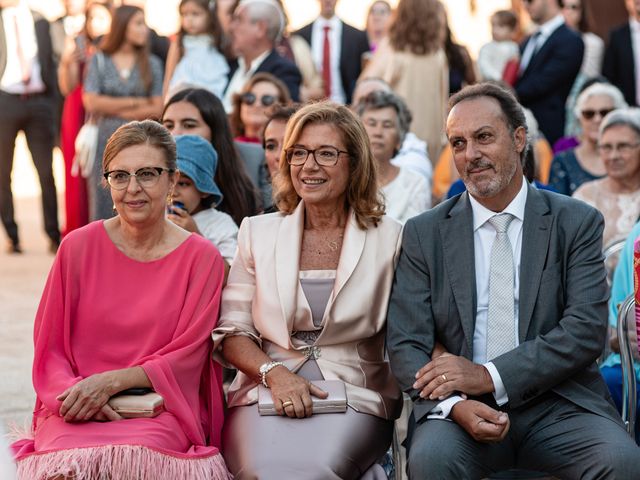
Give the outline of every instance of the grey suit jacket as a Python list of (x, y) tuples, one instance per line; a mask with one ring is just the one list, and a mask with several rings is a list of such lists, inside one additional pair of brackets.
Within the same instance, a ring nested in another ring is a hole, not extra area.
[(262, 201), (262, 206), (265, 210), (273, 205), (272, 192), (271, 184), (268, 178), (268, 174), (264, 155), (264, 151), (259, 145), (243, 142), (236, 141), (234, 144), (244, 164), (246, 172), (253, 183), (260, 193), (260, 197)]
[[(507, 391), (510, 409), (526, 408), (527, 403), (550, 390), (585, 409), (620, 423), (606, 386), (595, 362), (602, 351), (606, 335), (608, 293), (601, 251), (602, 245), (603, 218), (599, 212), (583, 203), (568, 197), (536, 189), (529, 186), (522, 235), (522, 252), (520, 272), (519, 346), (493, 360)], [(417, 391), (412, 388), (415, 372), (429, 361), (435, 341), (441, 342), (449, 352), (472, 360), (476, 309), (476, 290), (474, 268), (473, 216), (468, 194), (464, 193), (406, 222), (402, 249), (389, 304), (387, 340), (390, 363), (402, 389), (414, 398), (414, 416), (419, 422), (437, 403), (420, 399)]]

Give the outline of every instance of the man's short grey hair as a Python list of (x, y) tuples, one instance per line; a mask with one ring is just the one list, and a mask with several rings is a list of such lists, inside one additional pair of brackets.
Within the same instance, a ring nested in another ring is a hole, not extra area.
[(252, 22), (263, 21), (267, 23), (267, 37), (274, 42), (279, 39), (282, 34), (285, 27), (285, 18), (282, 10), (279, 4), (274, 0), (242, 0), (238, 5), (238, 9), (245, 8)]
[(360, 100), (354, 109), (360, 118), (367, 110), (378, 110), (384, 108), (391, 107), (396, 111), (398, 120), (397, 124), (400, 143), (404, 141), (406, 135), (410, 128), (412, 120), (412, 115), (404, 100), (393, 92), (389, 92), (378, 90), (370, 93)]
[(587, 100), (595, 96), (607, 96), (612, 100), (614, 109), (621, 109), (629, 107), (621, 91), (616, 87), (607, 83), (595, 83), (581, 92), (577, 98), (575, 107), (573, 112), (576, 118), (580, 118), (582, 111)]
[(640, 139), (640, 108), (624, 108), (622, 109), (614, 110), (605, 116), (600, 126), (599, 133), (600, 139), (606, 130), (616, 126), (626, 126), (632, 129)]

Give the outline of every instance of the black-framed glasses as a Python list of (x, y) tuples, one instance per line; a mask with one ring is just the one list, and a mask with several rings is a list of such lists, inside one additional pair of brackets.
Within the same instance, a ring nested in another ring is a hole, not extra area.
[(625, 155), (630, 154), (636, 147), (640, 146), (640, 142), (632, 144), (630, 143), (608, 144), (601, 144), (597, 147), (599, 152), (604, 155), (609, 155), (615, 151), (618, 151), (620, 154)]
[[(268, 95), (262, 95), (259, 99), (262, 106), (266, 107), (270, 106), (279, 101), (279, 98), (276, 96), (266, 94)], [(254, 104), (258, 99), (255, 94), (250, 92), (246, 92), (241, 97), (241, 102), (245, 104), (250, 106)]]
[(173, 173), (176, 170), (162, 167), (144, 167), (137, 170), (133, 173), (123, 170), (116, 170), (105, 172), (103, 175), (110, 186), (116, 190), (123, 190), (128, 187), (131, 177), (135, 177), (138, 184), (143, 188), (149, 188), (155, 186), (163, 172)]
[(286, 150), (286, 159), (289, 165), (300, 166), (305, 164), (310, 154), (312, 155), (316, 163), (321, 166), (333, 166), (337, 164), (340, 154), (349, 154), (349, 152), (340, 150), (338, 148), (331, 146), (324, 146), (313, 150), (301, 147), (291, 147)]
[(590, 109), (586, 109), (581, 111), (581, 116), (587, 120), (590, 120), (594, 118), (596, 114), (599, 114), (601, 118), (603, 118), (614, 109), (604, 109), (598, 110)]

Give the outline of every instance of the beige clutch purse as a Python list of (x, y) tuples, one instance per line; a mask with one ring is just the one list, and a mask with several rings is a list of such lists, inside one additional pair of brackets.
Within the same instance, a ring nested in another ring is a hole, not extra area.
[[(347, 406), (346, 390), (344, 382), (337, 380), (324, 380), (322, 381), (312, 381), (312, 383), (329, 394), (327, 398), (323, 399), (311, 395), (313, 407), (313, 414), (330, 413), (345, 413)], [(258, 385), (258, 409), (260, 415), (279, 415), (276, 411), (270, 390), (262, 385)]]
[(143, 395), (118, 395), (110, 398), (108, 404), (114, 411), (124, 418), (152, 418), (161, 413), (164, 409), (164, 401), (161, 395), (154, 392), (150, 392)]

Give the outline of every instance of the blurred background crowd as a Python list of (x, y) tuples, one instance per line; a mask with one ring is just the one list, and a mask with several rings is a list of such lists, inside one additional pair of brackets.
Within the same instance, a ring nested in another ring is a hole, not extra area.
[[(402, 223), (463, 190), (444, 131), (447, 99), (465, 86), (484, 81), (498, 82), (513, 91), (524, 108), (533, 149), (525, 160), (524, 173), (535, 186), (584, 200), (605, 215), (604, 247), (627, 241), (627, 255), (640, 229), (640, 64), (640, 0), (358, 0), (170, 0), (144, 1), (79, 0), (53, 1), (0, 0), (0, 211), (8, 254), (24, 253), (14, 196), (30, 190), (22, 159), (29, 152), (40, 186), (43, 223), (50, 251), (55, 254), (64, 235), (95, 220), (112, 218), (114, 211), (101, 161), (108, 138), (121, 126), (132, 120), (156, 119), (174, 135), (194, 134), (205, 139), (214, 149), (211, 161), (179, 166), (183, 172), (167, 214), (175, 224), (208, 238), (220, 251), (228, 269), (236, 251), (238, 227), (244, 218), (275, 211), (271, 183), (278, 173), (287, 122), (304, 103), (327, 99), (350, 107), (364, 124), (376, 162), (378, 188), (385, 200), (387, 214)], [(611, 354), (601, 367), (620, 408), (620, 371), (615, 331), (616, 305), (611, 303)], [(614, 296), (619, 302), (633, 290), (630, 261), (615, 275)], [(322, 151), (329, 160), (341, 152)]]

